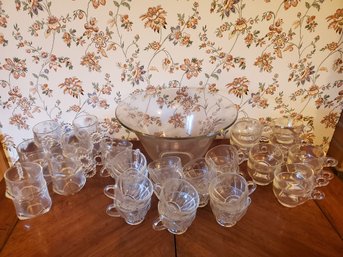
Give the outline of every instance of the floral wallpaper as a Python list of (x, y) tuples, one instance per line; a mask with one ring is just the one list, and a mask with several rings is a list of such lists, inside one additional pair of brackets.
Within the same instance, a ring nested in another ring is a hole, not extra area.
[(313, 130), (302, 136), (308, 141), (328, 146), (343, 107), (342, 62), (343, 8), (341, 0), (153, 0), (146, 1), (121, 0), (0, 0), (0, 141), (6, 150), (10, 161), (16, 159), (15, 146), (24, 139), (32, 137), (32, 127), (39, 121), (53, 119), (63, 123), (69, 123), (80, 113), (96, 114), (104, 130), (119, 137), (134, 138), (134, 134), (121, 127), (114, 114), (117, 103), (132, 92), (148, 88), (167, 87), (204, 87), (227, 96), (236, 104), (241, 116), (248, 116), (267, 121), (273, 118), (286, 115), (296, 118), (311, 126)]

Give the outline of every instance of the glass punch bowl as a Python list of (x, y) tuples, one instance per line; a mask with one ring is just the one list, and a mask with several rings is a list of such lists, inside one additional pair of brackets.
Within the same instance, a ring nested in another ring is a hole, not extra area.
[(116, 108), (116, 116), (121, 125), (136, 134), (148, 154), (153, 160), (165, 156), (175, 155), (180, 157), (183, 164), (187, 163), (189, 160), (201, 157), (205, 154), (216, 136), (221, 133), (226, 131), (237, 119), (237, 108), (229, 99), (217, 93), (211, 92), (206, 89), (182, 87), (180, 88), (155, 88), (137, 92), (132, 94), (119, 103)]

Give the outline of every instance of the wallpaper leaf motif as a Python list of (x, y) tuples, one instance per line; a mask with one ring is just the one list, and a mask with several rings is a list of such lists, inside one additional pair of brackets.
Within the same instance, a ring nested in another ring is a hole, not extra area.
[(162, 87), (206, 87), (213, 92), (219, 92), (232, 99), (240, 110), (240, 115), (252, 116), (264, 122), (281, 115), (287, 115), (303, 121), (314, 129), (304, 135), (304, 139), (327, 147), (343, 106), (342, 72), (343, 12), (339, 0), (284, 1), (224, 0), (199, 1), (181, 0), (154, 0), (143, 6), (138, 1), (124, 0), (117, 1), (95, 0), (84, 1), (78, 0), (51, 1), (45, 0), (26, 0), (0, 1), (0, 77), (1, 131), (0, 140), (13, 160), (17, 157), (14, 148), (22, 139), (32, 137), (31, 127), (40, 120), (53, 119), (63, 123), (69, 123), (76, 116), (86, 112), (100, 117), (102, 129), (119, 137), (134, 137), (134, 135), (120, 126), (114, 115), (115, 106), (122, 98), (135, 91), (146, 89), (152, 91)]

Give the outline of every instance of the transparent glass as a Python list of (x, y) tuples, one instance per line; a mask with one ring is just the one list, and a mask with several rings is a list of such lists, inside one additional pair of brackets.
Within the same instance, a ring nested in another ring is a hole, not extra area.
[(195, 218), (197, 209), (199, 205), (199, 198), (198, 194), (196, 190), (190, 183), (183, 179), (170, 178), (166, 180), (162, 187), (159, 201), (158, 206), (159, 217), (154, 220), (153, 225), (153, 229), (157, 231), (167, 229), (170, 233), (177, 234), (181, 234), (185, 233), (188, 228), (192, 223)]
[(262, 136), (263, 129), (264, 127), (259, 120), (253, 118), (245, 117), (237, 120), (234, 125), (230, 128), (230, 144), (235, 145), (242, 151), (247, 155), (249, 150), (254, 144), (258, 143)]
[(240, 175), (233, 173), (223, 173), (214, 178), (211, 182), (209, 187), (210, 203), (211, 209), (215, 217), (218, 224), (225, 227), (231, 227), (235, 225), (246, 213), (247, 209), (251, 202), (249, 195), (255, 192), (256, 186), (253, 182), (249, 182), (245, 180), (245, 178)]
[(217, 174), (224, 173), (228, 172), (239, 173), (239, 164), (245, 159), (244, 154), (238, 151), (237, 147), (230, 145), (226, 144), (222, 144), (214, 147), (208, 150), (205, 156), (206, 163), (214, 170)]
[(72, 123), (75, 135), (81, 140), (89, 140), (92, 142), (93, 146), (93, 157), (96, 161), (96, 165), (101, 165), (101, 161), (100, 143), (102, 139), (102, 134), (99, 132), (98, 127), (98, 119), (95, 115), (83, 114), (78, 116), (74, 119)]
[(34, 137), (35, 144), (39, 147), (43, 148), (46, 151), (48, 151), (50, 147), (56, 143), (60, 142), (60, 141), (62, 134), (62, 129), (60, 125), (57, 121), (51, 120), (48, 120), (37, 123), (32, 129)]
[(163, 183), (168, 179), (171, 178), (181, 178), (182, 176), (182, 167), (181, 160), (179, 157), (175, 156), (165, 156), (150, 162), (148, 165), (148, 171), (149, 177), (152, 181), (154, 186), (154, 191), (156, 196), (159, 197)]
[(6, 170), (4, 176), (6, 184), (7, 189), (10, 195), (15, 207), (17, 217), (21, 220), (24, 220), (33, 218), (48, 212), (50, 210), (52, 203), (48, 190), (46, 182), (43, 176), (42, 168), (39, 164), (30, 162), (26, 162), (20, 163), (17, 162), (15, 165)]
[(301, 139), (300, 135), (304, 132), (308, 132), (312, 131), (312, 128), (308, 126), (305, 126), (303, 122), (290, 117), (281, 117), (273, 120), (272, 120), (271, 124), (272, 134), (273, 132), (272, 141), (273, 141), (280, 144), (287, 145), (291, 144), (300, 143)]
[(261, 185), (266, 185), (270, 184), (273, 180), (274, 176), (274, 171), (280, 167), (284, 163), (284, 159), (282, 150), (277, 145), (266, 143), (258, 143), (251, 148), (249, 152), (249, 156), (247, 164), (247, 169), (250, 176), (256, 184)]
[(131, 95), (118, 104), (116, 108), (116, 116), (118, 120), (122, 125), (136, 134), (149, 156), (153, 159), (157, 159), (164, 156), (179, 156), (184, 164), (192, 159), (202, 157), (207, 151), (215, 137), (227, 129), (233, 124), (237, 117), (237, 108), (229, 99), (217, 93), (214, 93), (202, 88), (193, 88), (183, 87), (181, 88), (157, 88), (152, 92), (148, 90), (139, 92)]
[(145, 216), (151, 205), (151, 197), (153, 193), (153, 186), (151, 181), (145, 176), (137, 171), (138, 170), (130, 169), (117, 177), (115, 185), (109, 185), (104, 188), (105, 195), (114, 200), (113, 204), (109, 205), (106, 210), (106, 212), (109, 216), (116, 217), (121, 217), (125, 219), (126, 223), (131, 225), (135, 225), (139, 224), (144, 220)]
[(140, 173), (147, 176), (148, 175), (147, 166), (147, 161), (145, 156), (139, 149), (129, 150), (131, 149), (127, 149), (125, 150), (120, 152), (114, 156), (108, 155), (107, 158), (107, 163), (108, 163), (107, 167), (109, 171), (111, 177), (116, 178), (127, 170), (130, 169), (135, 169)]
[(86, 182), (86, 178), (84, 174), (80, 165), (71, 159), (67, 158), (62, 155), (58, 154), (51, 154), (49, 163), (50, 165), (50, 169), (53, 188), (54, 192), (61, 195), (72, 195), (80, 191), (84, 186)]
[(107, 166), (109, 163), (108, 164), (108, 159), (110, 159), (114, 157), (119, 153), (127, 149), (132, 151), (133, 144), (127, 140), (115, 138), (107, 136), (106, 136), (101, 139), (100, 145), (101, 159), (101, 163), (99, 164), (103, 165), (103, 166), (100, 171), (100, 176), (101, 176), (105, 177), (110, 176)]
[(199, 195), (199, 207), (203, 207), (206, 206), (209, 200), (209, 190), (208, 192), (210, 182), (214, 178), (215, 174), (212, 169), (208, 166), (204, 158), (199, 158), (194, 160), (193, 160), (184, 165), (183, 170), (183, 177), (195, 187)]
[(16, 149), (19, 156), (19, 161), (22, 162), (33, 162), (37, 163), (41, 165), (43, 169), (43, 174), (45, 179), (48, 184), (51, 182), (51, 178), (49, 169), (48, 164), (48, 152), (44, 151), (43, 148), (37, 146), (33, 138), (22, 141), (23, 142), (19, 143)]
[(61, 144), (62, 145), (63, 155), (77, 162), (78, 165), (80, 165), (82, 170), (86, 177), (93, 177), (96, 173), (96, 162), (93, 156), (93, 144), (89, 137), (81, 138), (77, 137), (74, 130), (70, 130), (72, 131), (65, 132), (62, 137)]
[(315, 176), (311, 168), (305, 164), (295, 163), (297, 164), (287, 164), (283, 165), (275, 171), (275, 175), (273, 181), (273, 192), (279, 203), (287, 207), (295, 207), (302, 204), (308, 200), (313, 199), (320, 200), (324, 198), (324, 193), (321, 192), (315, 189), (315, 187), (321, 186), (321, 182), (316, 180)]
[(323, 168), (328, 167), (334, 167), (338, 164), (337, 160), (331, 157), (326, 156), (325, 152), (323, 151), (322, 147), (309, 144), (296, 144), (288, 149), (287, 163), (304, 163), (312, 168), (317, 179), (321, 180), (323, 186), (327, 185), (331, 179), (333, 179), (334, 175), (331, 171), (327, 170), (323, 170)]

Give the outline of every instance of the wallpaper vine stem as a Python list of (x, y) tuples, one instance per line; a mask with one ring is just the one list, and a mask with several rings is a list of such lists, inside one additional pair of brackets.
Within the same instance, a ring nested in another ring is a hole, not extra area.
[(343, 106), (342, 71), (343, 9), (341, 0), (154, 0), (147, 1), (121, 0), (20, 0), (8, 1), (0, 0), (0, 103), (1, 107), (0, 140), (11, 162), (18, 158), (14, 147), (23, 140), (32, 137), (32, 128), (37, 122), (50, 119), (57, 120), (66, 128), (77, 115), (87, 113), (96, 115), (100, 120), (102, 130), (117, 137), (134, 138), (134, 134), (124, 129), (116, 120), (115, 109), (118, 102), (128, 95), (141, 90), (153, 91), (165, 87), (204, 87), (213, 92), (218, 92), (229, 98), (236, 104), (241, 116), (249, 116), (268, 122), (275, 117), (288, 116), (303, 122), (313, 129), (303, 134), (304, 140), (328, 147)]

